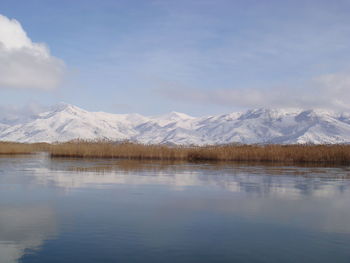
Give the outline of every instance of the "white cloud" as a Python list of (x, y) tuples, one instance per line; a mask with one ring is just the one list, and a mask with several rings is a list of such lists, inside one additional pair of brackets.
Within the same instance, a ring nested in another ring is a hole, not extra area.
[(222, 88), (207, 90), (202, 89), (188, 88), (175, 83), (168, 83), (166, 82), (158, 83), (159, 88), (157, 92), (164, 96), (172, 99), (193, 102), (219, 105), (233, 107), (257, 108), (261, 107), (272, 108), (286, 108), (290, 107), (305, 108), (320, 108), (336, 110), (350, 110), (350, 73), (335, 73), (318, 76), (303, 85), (299, 87), (286, 86), (267, 89), (231, 88), (233, 89)]
[(24, 255), (27, 250), (33, 250), (37, 249), (50, 237), (51, 237), (57, 233), (57, 224), (54, 211), (51, 207), (43, 205), (31, 205), (27, 204), (22, 206), (22, 205), (9, 206), (3, 205), (0, 206), (1, 211), (0, 216), (0, 248), (1, 262), (19, 262), (21, 257)]
[(51, 55), (49, 50), (45, 44), (32, 42), (23, 29), (20, 23), (16, 20), (0, 15), (0, 88), (30, 88), (48, 90), (54, 89), (59, 86), (63, 78), (64, 70), (64, 63), (59, 59)]
[(12, 105), (0, 105), (0, 127), (2, 123), (3, 124), (12, 125), (25, 122), (25, 121), (29, 120), (34, 116), (38, 114), (47, 110), (48, 108), (37, 103), (33, 102), (20, 106)]

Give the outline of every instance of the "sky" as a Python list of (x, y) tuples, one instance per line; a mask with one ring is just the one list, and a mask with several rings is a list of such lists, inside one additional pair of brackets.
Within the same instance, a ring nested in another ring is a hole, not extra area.
[(254, 108), (320, 108), (350, 112), (350, 0), (325, 0), (265, 0), (176, 0), (74, 0), (28, 0), (24, 1), (0, 0), (0, 110), (9, 109), (23, 111), (32, 111), (60, 102), (70, 103), (91, 111), (103, 111), (117, 113), (135, 112), (146, 115), (154, 115), (174, 111), (183, 112), (195, 116), (223, 113)]

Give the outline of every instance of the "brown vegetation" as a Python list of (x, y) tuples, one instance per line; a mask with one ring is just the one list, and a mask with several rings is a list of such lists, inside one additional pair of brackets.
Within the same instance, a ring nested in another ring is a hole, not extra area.
[(149, 160), (174, 160), (197, 161), (228, 161), (251, 162), (273, 162), (296, 163), (318, 163), (341, 164), (350, 164), (350, 145), (227, 145), (215, 146), (187, 147), (179, 146), (173, 147), (161, 145), (147, 145), (128, 143), (115, 144), (107, 142), (70, 142), (66, 143), (51, 145), (49, 150), (52, 157), (76, 157), (99, 158), (115, 158)]
[(232, 145), (210, 146), (194, 147), (155, 145), (146, 145), (130, 143), (94, 142), (78, 141), (54, 144), (27, 144), (0, 142), (0, 154), (20, 154), (33, 153), (41, 151), (48, 152), (51, 157), (92, 158), (115, 158), (126, 159), (149, 160), (163, 160), (202, 161), (228, 161), (251, 162), (297, 163), (311, 163), (344, 164), (350, 164), (350, 145)]
[(30, 154), (42, 151), (46, 151), (48, 148), (49, 144), (43, 143), (36, 143), (32, 144), (26, 143), (4, 142), (0, 142), (0, 154), (12, 155), (13, 154)]

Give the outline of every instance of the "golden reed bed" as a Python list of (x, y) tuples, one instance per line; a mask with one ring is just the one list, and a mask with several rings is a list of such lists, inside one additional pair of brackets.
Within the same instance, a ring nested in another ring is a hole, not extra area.
[(196, 161), (228, 161), (251, 162), (300, 163), (316, 163), (339, 164), (345, 165), (350, 164), (350, 145), (231, 145), (211, 146), (193, 147), (154, 145), (146, 145), (131, 143), (93, 142), (78, 141), (72, 142), (53, 144), (27, 144), (0, 142), (0, 154), (17, 154), (41, 152), (48, 152), (51, 157), (92, 158), (116, 158), (146, 160), (173, 160)]
[(31, 154), (33, 153), (47, 151), (49, 148), (49, 144), (45, 143), (37, 143), (29, 144), (25, 143), (7, 142), (0, 142), (0, 154), (10, 155), (15, 154)]

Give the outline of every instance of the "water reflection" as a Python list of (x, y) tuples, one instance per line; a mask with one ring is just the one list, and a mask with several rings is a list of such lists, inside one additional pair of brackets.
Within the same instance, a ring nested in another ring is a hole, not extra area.
[(0, 262), (15, 262), (23, 256), (26, 250), (34, 250), (41, 246), (46, 239), (53, 236), (56, 232), (56, 217), (51, 207), (44, 205), (6, 205), (1, 202), (0, 209)]
[[(93, 262), (94, 256), (100, 248), (109, 260), (131, 251), (138, 251), (139, 260), (151, 251), (160, 258), (171, 258), (172, 253), (186, 255), (196, 252), (204, 256), (202, 262), (208, 261), (214, 254), (205, 248), (202, 239), (221, 241), (220, 247), (215, 247), (216, 257), (222, 257), (223, 261), (242, 261), (242, 249), (251, 256), (258, 251), (267, 255), (265, 262), (285, 260), (285, 255), (278, 252), (287, 249), (280, 243), (288, 234), (294, 238), (289, 253), (307, 248), (310, 259), (330, 260), (330, 251), (337, 252), (339, 262), (350, 257), (350, 253), (345, 249), (350, 243), (350, 172), (347, 167), (305, 167), (233, 164), (196, 164), (167, 162), (146, 162), (114, 160), (50, 159), (43, 155), (22, 158), (0, 157), (0, 262), (15, 262), (19, 259), (24, 262), (48, 262), (53, 260), (53, 251), (66, 246), (80, 246), (91, 253), (83, 262)], [(69, 251), (66, 262), (77, 262), (76, 254), (82, 252), (76, 248)], [(241, 233), (244, 241), (235, 239), (236, 234)], [(255, 252), (250, 253), (249, 245), (255, 246)], [(307, 258), (305, 254), (300, 254), (299, 259)], [(267, 248), (274, 244), (276, 251)], [(313, 247), (318, 254), (310, 254)], [(236, 244), (237, 248), (231, 248), (232, 244)]]
[(187, 187), (215, 187), (234, 192), (240, 192), (255, 196), (266, 196), (290, 199), (298, 199), (308, 196), (331, 197), (348, 192), (350, 184), (350, 172), (347, 167), (299, 167), (277, 166), (234, 164), (197, 164), (166, 162), (145, 162), (125, 160), (118, 161), (114, 160), (92, 160), (70, 159), (54, 159), (48, 161), (47, 166), (33, 169), (36, 183), (47, 184), (66, 189), (72, 188), (99, 187), (113, 187), (113, 184), (138, 185), (152, 185), (159, 184), (171, 187), (175, 190), (183, 190)]

